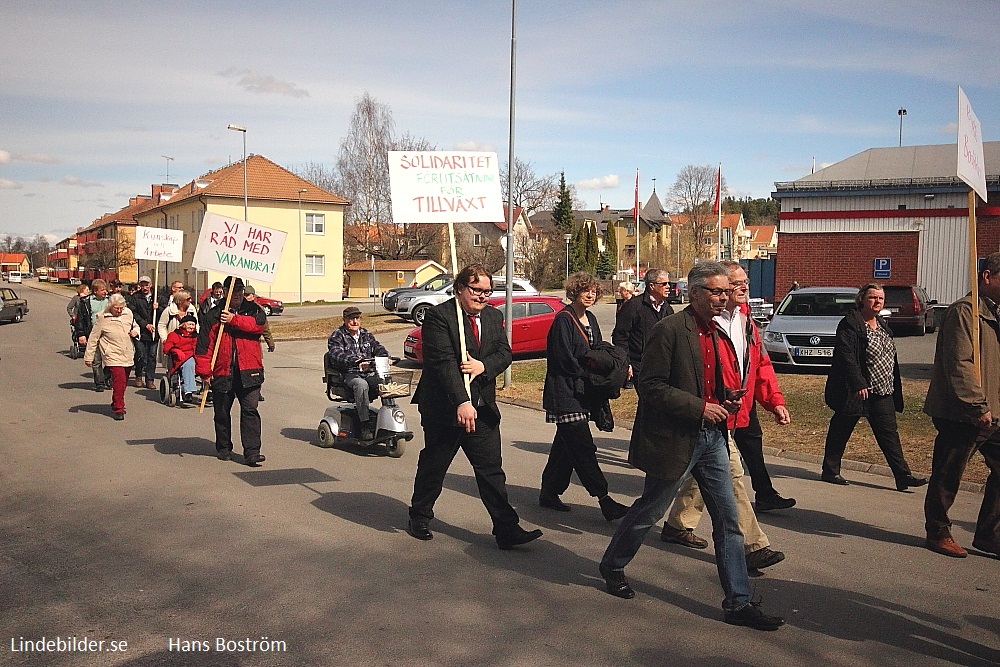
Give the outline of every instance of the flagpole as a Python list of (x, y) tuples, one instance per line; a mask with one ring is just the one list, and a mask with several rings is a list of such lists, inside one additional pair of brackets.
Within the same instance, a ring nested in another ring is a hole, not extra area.
[(635, 262), (636, 263), (635, 272), (636, 282), (638, 282), (640, 270), (640, 260), (641, 232), (639, 210), (639, 170), (637, 167), (636, 172), (636, 178), (634, 198), (635, 226), (636, 239)]
[(717, 177), (717, 182), (715, 204), (718, 213), (717, 222), (717, 261), (721, 261), (722, 257), (722, 234), (721, 230), (722, 218), (721, 189), (721, 163), (720, 161)]

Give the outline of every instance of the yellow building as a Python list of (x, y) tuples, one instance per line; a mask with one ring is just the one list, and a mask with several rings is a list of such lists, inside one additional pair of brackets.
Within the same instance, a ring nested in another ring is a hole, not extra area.
[(273, 284), (255, 284), (258, 294), (283, 301), (338, 301), (342, 298), (343, 272), (344, 210), (349, 205), (348, 201), (313, 184), (260, 155), (249, 155), (246, 161), (246, 209), (244, 197), (244, 163), (240, 161), (206, 174), (160, 197), (160, 204), (135, 216), (140, 226), (180, 230), (184, 233), (183, 262), (155, 262), (141, 259), (138, 267), (139, 275), (151, 275), (159, 286), (178, 280), (200, 293), (216, 281), (225, 280), (225, 274), (197, 270), (191, 266), (204, 215), (209, 212), (240, 220), (246, 219), (257, 225), (282, 231), (287, 234)]

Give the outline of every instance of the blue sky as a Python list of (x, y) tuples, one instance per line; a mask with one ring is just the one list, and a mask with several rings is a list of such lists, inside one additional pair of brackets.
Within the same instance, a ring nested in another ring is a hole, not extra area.
[[(398, 130), (425, 138), (441, 149), (484, 149), (507, 158), (511, 21), (510, 1), (383, 0), (316, 2), (91, 0), (87, 3), (0, 1), (0, 235), (48, 234), (56, 241), (165, 179), (168, 154), (170, 182), (183, 183), (241, 156), (241, 135), (225, 129), (230, 122), (248, 127), (247, 148), (290, 168), (308, 162), (333, 163), (357, 98), (367, 91), (391, 108)], [(818, 168), (872, 147), (899, 144), (899, 108), (904, 106), (903, 144), (954, 143), (957, 84), (966, 91), (983, 126), (984, 140), (1000, 140), (1000, 28), (996, 0), (877, 0), (873, 2), (797, 0), (576, 0), (518, 0), (515, 153), (541, 173), (564, 172), (588, 206), (631, 207), (636, 168), (644, 201), (654, 186), (663, 196), (683, 166), (721, 163), (731, 195), (767, 197), (776, 182), (808, 175), (815, 157)]]

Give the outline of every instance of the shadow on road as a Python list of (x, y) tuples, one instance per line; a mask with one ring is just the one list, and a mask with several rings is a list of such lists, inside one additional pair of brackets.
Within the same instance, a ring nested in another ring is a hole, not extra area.
[(160, 438), (127, 439), (125, 444), (132, 445), (147, 446), (152, 445), (155, 451), (164, 455), (179, 456), (187, 455), (200, 456), (210, 456), (214, 457), (216, 453), (214, 441), (203, 438), (181, 437), (166, 437)]

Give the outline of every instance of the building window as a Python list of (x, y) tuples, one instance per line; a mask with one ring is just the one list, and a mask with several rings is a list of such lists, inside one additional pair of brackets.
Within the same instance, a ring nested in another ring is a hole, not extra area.
[(305, 216), (305, 233), (321, 235), (325, 234), (325, 214), (306, 213)]
[(898, 206), (898, 210), (906, 210), (907, 206), (906, 204), (899, 204)]
[(473, 239), (473, 246), (477, 247), (481, 247), (483, 245), (482, 241), (482, 237), (481, 234), (474, 234)]
[(626, 226), (626, 235), (629, 236), (634, 236), (635, 234), (635, 227), (634, 223), (628, 223)]
[(307, 255), (305, 257), (305, 275), (316, 276), (320, 276), (325, 275), (325, 255)]
[(793, 210), (793, 212), (801, 212), (801, 207), (794, 207)]

